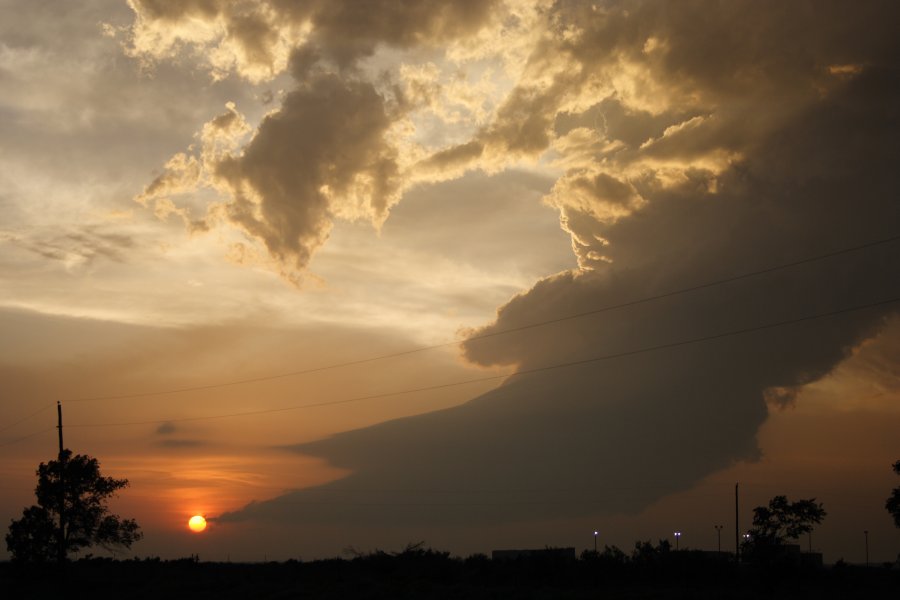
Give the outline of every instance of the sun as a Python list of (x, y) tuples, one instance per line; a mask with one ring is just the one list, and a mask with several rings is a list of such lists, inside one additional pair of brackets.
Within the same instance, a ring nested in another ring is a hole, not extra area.
[(207, 526), (206, 520), (203, 516), (199, 515), (195, 515), (190, 518), (188, 522), (188, 527), (192, 532), (199, 533), (205, 530)]

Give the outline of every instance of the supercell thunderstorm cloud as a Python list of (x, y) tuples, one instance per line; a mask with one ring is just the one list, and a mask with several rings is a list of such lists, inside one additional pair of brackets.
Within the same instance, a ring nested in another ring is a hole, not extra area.
[[(0, 283), (0, 378), (9, 401), (0, 407), (0, 444), (11, 451), (0, 471), (18, 489), (50, 442), (47, 403), (63, 400), (72, 449), (102, 455), (106, 469), (127, 474), (149, 552), (211, 557), (324, 556), (350, 543), (374, 545), (421, 538), (478, 551), (503, 544), (577, 544), (569, 536), (600, 529), (617, 545), (677, 528), (730, 522), (734, 484), (741, 479), (744, 522), (755, 504), (781, 493), (821, 497), (833, 518), (816, 537), (829, 552), (889, 523), (881, 505), (898, 455), (900, 310), (900, 72), (896, 1), (386, 0), (93, 0), (62, 12), (47, 2), (0, 2)], [(178, 537), (195, 514), (209, 519), (203, 536)], [(0, 501), (0, 517), (19, 513), (19, 500)], [(892, 540), (872, 535), (886, 557)]]
[[(504, 335), (482, 336), (661, 294), (893, 236), (900, 221), (895, 178), (900, 74), (889, 61), (895, 46), (888, 31), (866, 32), (859, 23), (872, 21), (848, 6), (773, 5), (764, 13), (756, 3), (614, 4), (607, 8), (563, 2), (541, 14), (546, 30), (519, 83), (499, 108), (496, 118), (459, 147), (475, 144), (485, 152), (469, 158), (468, 169), (497, 159), (487, 153), (555, 154), (567, 168), (544, 200), (558, 209), (582, 268), (549, 276), (501, 307), (495, 322), (477, 330), (463, 346), (465, 359), (480, 365), (511, 365), (522, 371), (495, 390), (456, 408), (385, 423), (295, 447), (297, 452), (322, 457), (352, 473), (337, 482), (254, 505), (224, 518), (238, 519), (290, 514), (295, 519), (438, 520), (516, 519), (564, 511), (635, 511), (737, 461), (758, 459), (756, 436), (771, 404), (791, 402), (798, 389), (827, 375), (861, 343), (877, 335), (896, 306), (890, 303), (835, 316), (803, 320), (807, 317), (889, 301), (900, 295), (900, 282), (888, 275), (900, 256), (900, 245), (892, 243), (681, 295)], [(404, 508), (403, 498), (449, 486), (469, 499), (535, 500), (436, 510)], [(344, 490), (382, 490), (381, 499), (399, 509), (304, 506), (302, 500)], [(637, 351), (748, 329), (745, 333), (633, 354)], [(604, 483), (586, 487), (586, 472)]]

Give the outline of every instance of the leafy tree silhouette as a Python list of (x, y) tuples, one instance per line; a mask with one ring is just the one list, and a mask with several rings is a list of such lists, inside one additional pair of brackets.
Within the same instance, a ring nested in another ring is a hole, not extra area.
[(814, 525), (821, 523), (827, 514), (821, 503), (816, 503), (814, 498), (790, 502), (786, 496), (779, 495), (772, 498), (767, 507), (760, 506), (754, 509), (753, 527), (749, 532), (749, 537), (744, 544), (743, 554), (750, 560), (766, 562), (778, 557), (789, 539), (796, 539), (802, 534), (811, 532)]
[[(132, 519), (123, 519), (111, 513), (106, 505), (109, 499), (128, 484), (128, 480), (101, 476), (98, 459), (83, 455), (73, 455), (69, 449), (60, 452), (59, 460), (40, 464), (37, 471), (38, 483), (35, 491), (37, 504), (24, 509), (22, 518), (11, 522), (6, 539), (7, 547), (14, 560), (25, 562), (45, 562), (58, 558), (65, 559), (69, 551), (76, 551), (96, 544), (106, 549), (128, 548), (143, 537), (138, 524)], [(60, 524), (60, 507), (64, 516), (64, 528)]]
[[(893, 516), (894, 522), (896, 527), (900, 528), (900, 487), (895, 487), (886, 501), (885, 506), (886, 510)], [(892, 468), (896, 474), (900, 475), (900, 459), (893, 464)]]
[(667, 539), (659, 540), (658, 545), (654, 547), (650, 541), (636, 541), (635, 546), (631, 558), (633, 564), (637, 565), (650, 566), (658, 564), (664, 560), (671, 553), (671, 544)]

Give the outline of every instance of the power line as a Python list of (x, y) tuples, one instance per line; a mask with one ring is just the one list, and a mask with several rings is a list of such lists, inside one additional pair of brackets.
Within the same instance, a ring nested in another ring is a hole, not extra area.
[(259, 415), (352, 403), (414, 393), (443, 389), (554, 370), (598, 362), (699, 343), (805, 322), (891, 304), (900, 301), (900, 296), (889, 299), (786, 320), (738, 329), (710, 335), (651, 346), (622, 352), (517, 371), (512, 373), (487, 376), (459, 381), (349, 398), (340, 400), (319, 402), (276, 408), (203, 416), (139, 421), (69, 425), (69, 427), (107, 427), (141, 425), (209, 420)]
[(10, 424), (0, 428), (0, 432), (3, 432), (11, 428), (28, 420), (55, 405), (51, 403), (44, 406), (38, 410)]
[[(555, 487), (533, 488), (405, 488), (333, 488), (326, 487), (308, 488), (293, 491), (301, 491), (305, 493), (318, 493), (327, 494), (331, 493), (368, 494), (501, 494), (509, 493), (526, 494), (564, 493), (568, 494), (585, 493), (600, 493), (645, 490), (669, 490), (671, 486), (655, 482), (642, 484), (606, 486), (592, 486), (565, 488)], [(733, 484), (729, 482), (717, 482), (713, 484), (731, 488)]]
[[(657, 485), (655, 486), (618, 486), (563, 489), (559, 488), (545, 488), (526, 490), (520, 490), (513, 488), (484, 490), (473, 492), (469, 490), (440, 490), (400, 489), (383, 492), (366, 490), (355, 490), (360, 496), (382, 494), (462, 496), (466, 494), (490, 494), (494, 498), (466, 500), (462, 498), (455, 500), (373, 500), (369, 501), (339, 498), (300, 500), (282, 495), (264, 503), (296, 505), (347, 506), (485, 506), (579, 504), (587, 504), (592, 505), (605, 502), (611, 495), (619, 499), (635, 496), (649, 492), (670, 491), (672, 486)], [(832, 489), (821, 495), (825, 499), (837, 497), (844, 498), (870, 498), (872, 494), (861, 494), (841, 489)], [(496, 499), (505, 494), (532, 494), (545, 497), (541, 499), (503, 500)], [(688, 493), (693, 496), (709, 498), (722, 498), (724, 493), (698, 492), (699, 487), (694, 487)], [(331, 489), (307, 488), (290, 492), (307, 495), (336, 491)], [(773, 483), (762, 485), (754, 484), (754, 486), (781, 490), (794, 487), (791, 483)], [(586, 495), (602, 495), (601, 498), (584, 497)], [(723, 487), (731, 488), (734, 484), (729, 482)]]
[(804, 265), (894, 242), (900, 240), (900, 235), (890, 237), (830, 252), (737, 275), (642, 298), (546, 320), (472, 336), (465, 339), (418, 347), (402, 351), (383, 354), (365, 358), (276, 374), (209, 384), (138, 393), (83, 397), (65, 400), (65, 402), (84, 402), (139, 398), (207, 390), (261, 382), (303, 375), (370, 363), (455, 345), (466, 342), (509, 334), (585, 317), (677, 296)]
[(0, 447), (3, 447), (15, 444), (36, 436), (51, 430), (56, 429), (56, 427), (50, 427), (32, 433), (0, 444)]
[[(310, 501), (277, 499), (278, 504), (318, 506), (393, 507), (468, 507), (491, 506), (496, 507), (538, 505), (594, 505), (603, 504), (607, 499), (582, 499), (569, 497), (552, 500), (516, 501), (488, 502), (484, 501), (474, 502), (418, 502), (398, 501), (372, 502), (350, 501)], [(213, 521), (221, 521), (221, 517), (215, 517)]]

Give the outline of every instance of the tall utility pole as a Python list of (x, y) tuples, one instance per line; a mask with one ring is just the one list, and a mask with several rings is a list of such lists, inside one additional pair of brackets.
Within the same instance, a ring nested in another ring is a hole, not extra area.
[(865, 557), (866, 561), (865, 562), (867, 568), (869, 565), (869, 551), (868, 536), (869, 532), (868, 530), (864, 530), (865, 542)]
[(59, 486), (60, 490), (59, 505), (58, 557), (58, 561), (62, 566), (66, 559), (65, 536), (65, 461), (63, 438), (62, 409), (59, 401), (57, 400), (59, 453), (58, 457), (59, 471)]
[(739, 499), (738, 495), (739, 483), (735, 483), (735, 557), (738, 564), (740, 563), (740, 557), (739, 534), (740, 529), (739, 526)]

